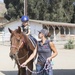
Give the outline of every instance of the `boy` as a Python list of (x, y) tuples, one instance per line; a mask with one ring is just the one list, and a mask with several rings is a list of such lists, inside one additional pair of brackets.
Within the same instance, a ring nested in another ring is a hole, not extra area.
[(29, 20), (28, 16), (22, 16), (21, 19), (22, 23), (22, 27), (21, 25), (23, 31), (29, 38), (34, 46), (35, 48), (37, 41), (30, 33), (30, 31)]

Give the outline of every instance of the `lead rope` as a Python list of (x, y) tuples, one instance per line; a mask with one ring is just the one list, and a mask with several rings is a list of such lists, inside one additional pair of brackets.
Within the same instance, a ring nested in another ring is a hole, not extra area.
[[(51, 66), (51, 61), (49, 62), (50, 61), (46, 61), (46, 62), (43, 69), (41, 71), (37, 72), (35, 72), (29, 69), (28, 66), (25, 66), (26, 70), (26, 74), (27, 74), (27, 70), (32, 73), (36, 74), (40, 73), (45, 70), (46, 71), (50, 69), (51, 69), (52, 65)], [(18, 63), (19, 67), (20, 66), (20, 62), (19, 64), (17, 53), (16, 56), (17, 58), (16, 59)]]
[(44, 70), (48, 70), (52, 67), (51, 62), (47, 61), (46, 60), (46, 64), (44, 66)]
[(37, 74), (40, 73), (45, 70), (47, 71), (47, 70), (51, 69), (51, 62), (46, 61), (46, 62), (43, 69), (41, 71), (37, 72), (31, 71), (26, 65), (25, 67), (27, 72), (28, 69), (29, 72)]

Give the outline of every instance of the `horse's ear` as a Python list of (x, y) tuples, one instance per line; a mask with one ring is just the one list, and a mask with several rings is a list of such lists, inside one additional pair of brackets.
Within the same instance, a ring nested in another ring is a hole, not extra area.
[(9, 27), (8, 29), (11, 34), (12, 32), (12, 31)]
[(18, 33), (21, 33), (21, 29), (19, 25), (18, 28)]

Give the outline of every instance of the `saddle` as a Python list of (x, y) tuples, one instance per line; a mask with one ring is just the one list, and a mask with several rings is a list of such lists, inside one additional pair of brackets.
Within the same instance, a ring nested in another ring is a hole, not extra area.
[(28, 37), (35, 49), (37, 42), (37, 41), (33, 36), (29, 35)]

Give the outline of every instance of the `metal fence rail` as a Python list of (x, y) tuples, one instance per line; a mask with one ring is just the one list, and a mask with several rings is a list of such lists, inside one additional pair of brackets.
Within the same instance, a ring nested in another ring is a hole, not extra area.
[[(49, 38), (49, 40), (52, 40), (56, 45), (60, 45), (60, 46), (65, 44), (66, 43), (71, 39), (74, 41), (74, 45), (75, 43), (75, 35), (70, 35), (70, 36), (68, 35), (64, 36), (64, 35), (60, 36), (62, 37), (56, 36), (56, 39)], [(0, 34), (0, 45), (9, 46), (10, 46), (10, 36), (2, 34)]]
[(10, 46), (10, 41), (0, 41), (0, 45), (9, 46)]

